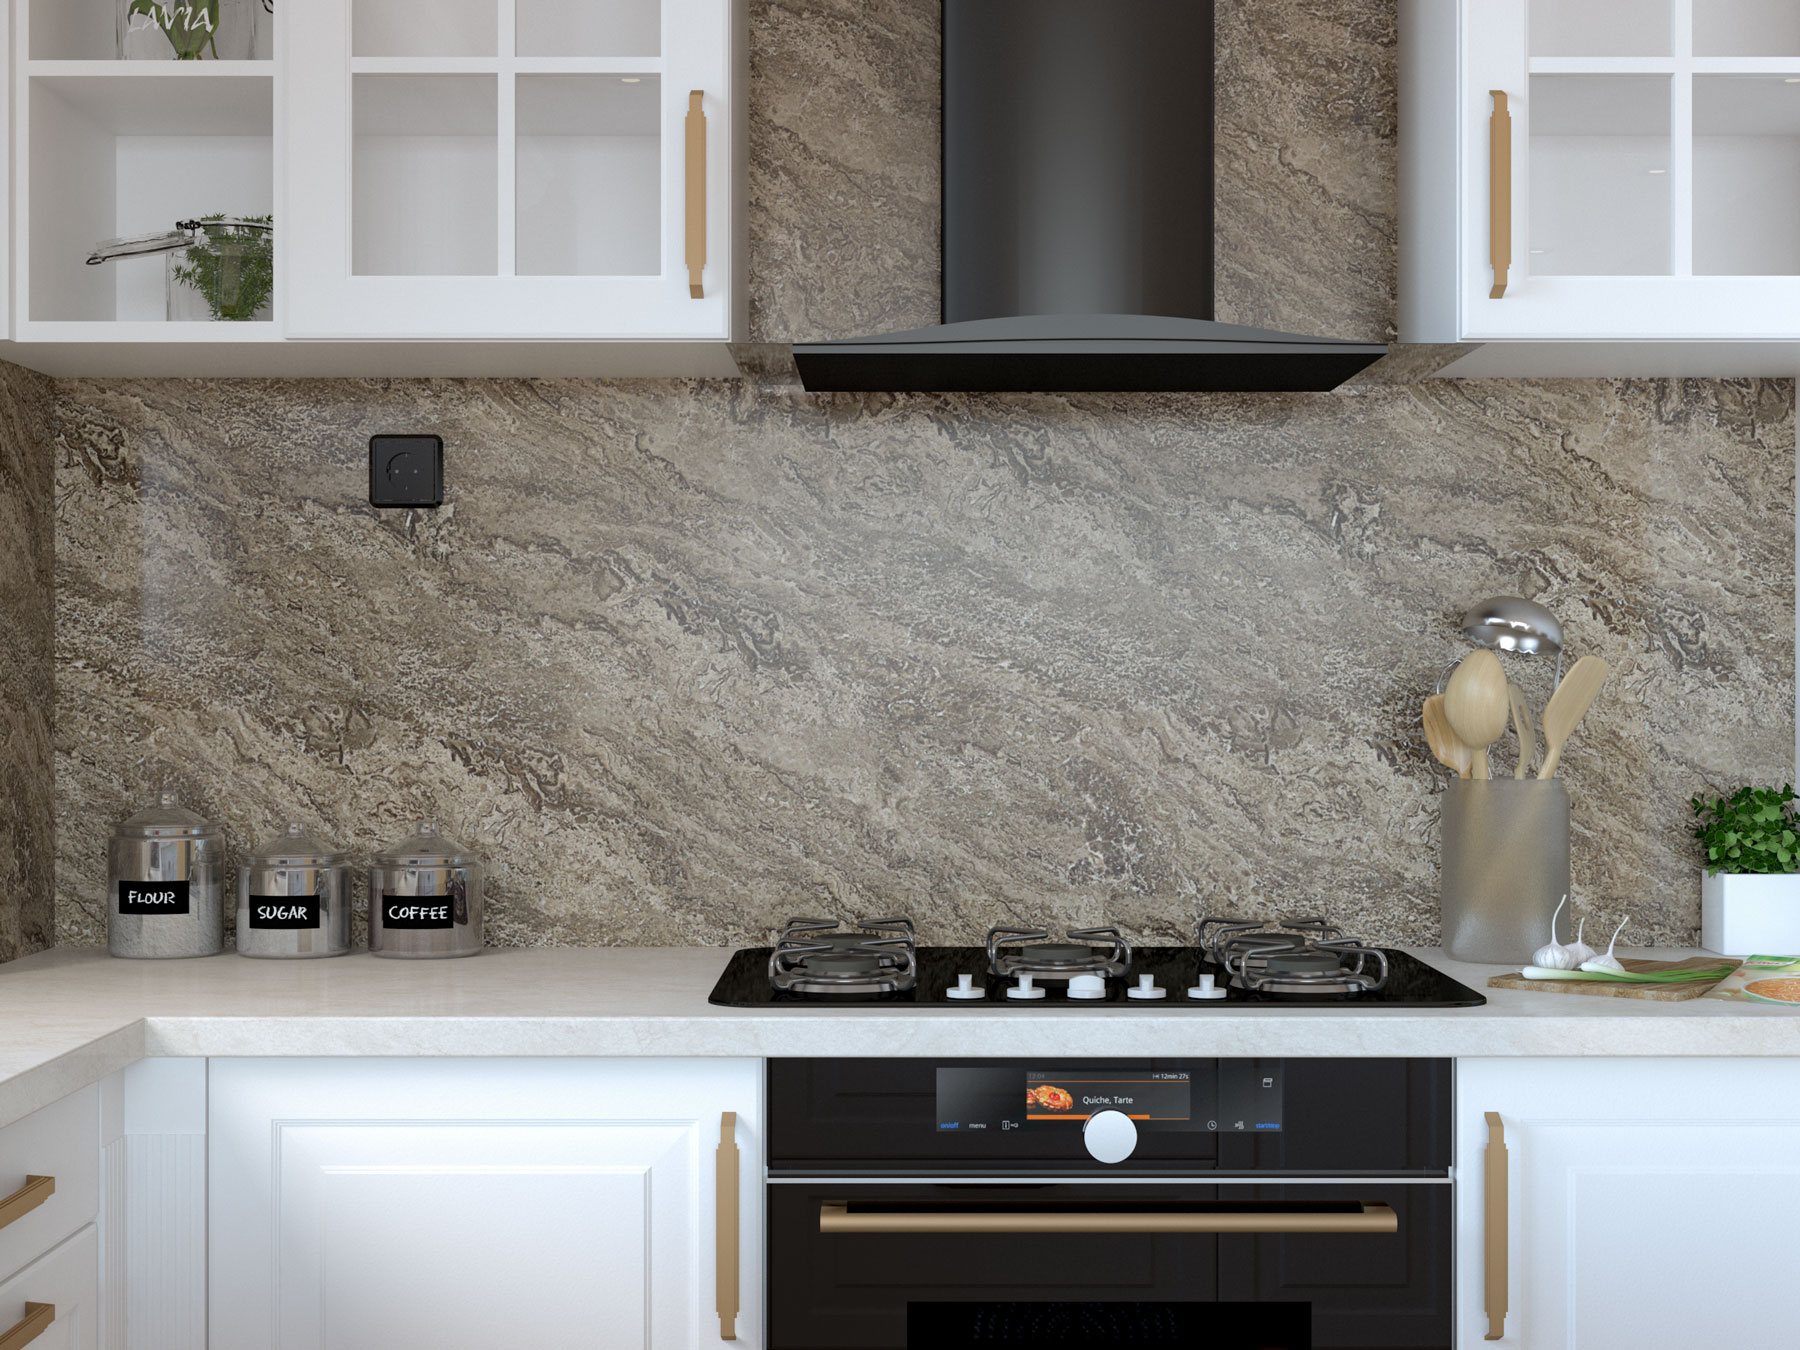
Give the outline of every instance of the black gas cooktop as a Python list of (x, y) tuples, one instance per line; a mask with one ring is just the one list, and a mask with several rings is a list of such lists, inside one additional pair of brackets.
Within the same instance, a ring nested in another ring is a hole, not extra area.
[[(863, 1006), (951, 1008), (969, 1012), (1020, 1015), (1054, 1009), (1122, 1009), (1204, 1015), (1213, 1008), (1300, 1007), (1319, 1009), (1473, 1007), (1485, 1004), (1484, 996), (1400, 950), (1376, 949), (1386, 961), (1385, 978), (1378, 987), (1326, 992), (1253, 990), (1245, 987), (1200, 947), (1168, 946), (1129, 949), (1124, 974), (1101, 973), (1105, 990), (1099, 997), (1071, 998), (1066, 979), (1039, 977), (1034, 983), (1042, 995), (1025, 1000), (1007, 996), (1017, 985), (1016, 976), (992, 974), (988, 949), (974, 946), (921, 946), (907, 949), (915, 967), (912, 987), (885, 991), (848, 988), (823, 993), (776, 988), (771, 978), (771, 960), (778, 948), (752, 948), (735, 952), (710, 995), (711, 1004), (738, 1008)], [(980, 998), (950, 997), (963, 975), (972, 976), (971, 986), (982, 991)], [(1190, 995), (1206, 974), (1223, 996), (1203, 999)], [(1145, 975), (1164, 994), (1156, 998), (1131, 997)]]

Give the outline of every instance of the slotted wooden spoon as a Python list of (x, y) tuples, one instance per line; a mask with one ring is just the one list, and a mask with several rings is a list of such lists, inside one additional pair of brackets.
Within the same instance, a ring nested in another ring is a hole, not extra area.
[(1564, 676), (1545, 708), (1542, 721), (1547, 753), (1537, 775), (1538, 779), (1548, 779), (1556, 773), (1565, 743), (1600, 691), (1609, 673), (1609, 667), (1603, 659), (1593, 656), (1585, 656), (1575, 663)]

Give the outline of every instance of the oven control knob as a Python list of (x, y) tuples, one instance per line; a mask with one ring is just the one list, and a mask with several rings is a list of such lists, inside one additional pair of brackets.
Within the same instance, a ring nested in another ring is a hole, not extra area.
[(1105, 1110), (1092, 1115), (1083, 1126), (1083, 1141), (1090, 1155), (1101, 1163), (1116, 1164), (1130, 1157), (1134, 1151), (1138, 1138), (1137, 1126), (1125, 1113), (1114, 1110)]

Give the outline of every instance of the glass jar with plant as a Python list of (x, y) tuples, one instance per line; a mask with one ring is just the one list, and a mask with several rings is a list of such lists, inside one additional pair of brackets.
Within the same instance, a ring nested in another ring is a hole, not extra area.
[(1726, 797), (1715, 792), (1689, 799), (1694, 821), (1692, 833), (1701, 846), (1703, 860), (1701, 942), (1707, 950), (1729, 955), (1800, 954), (1800, 825), (1794, 817), (1796, 794), (1790, 784), (1781, 788), (1744, 786)]
[(216, 215), (179, 223), (194, 236), (189, 246), (167, 253), (168, 317), (171, 321), (192, 320), (250, 321), (270, 319), (274, 269), (272, 216), (234, 217)]
[(120, 60), (245, 60), (253, 57), (257, 16), (262, 0), (117, 0), (117, 44)]

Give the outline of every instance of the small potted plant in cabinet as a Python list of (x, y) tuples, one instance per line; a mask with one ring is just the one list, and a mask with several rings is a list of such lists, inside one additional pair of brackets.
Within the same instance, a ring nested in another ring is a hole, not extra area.
[(1693, 832), (1703, 851), (1701, 946), (1724, 955), (1800, 954), (1800, 836), (1794, 817), (1795, 792), (1790, 784), (1779, 789), (1742, 787), (1730, 796), (1695, 796), (1690, 803), (1696, 820)]

